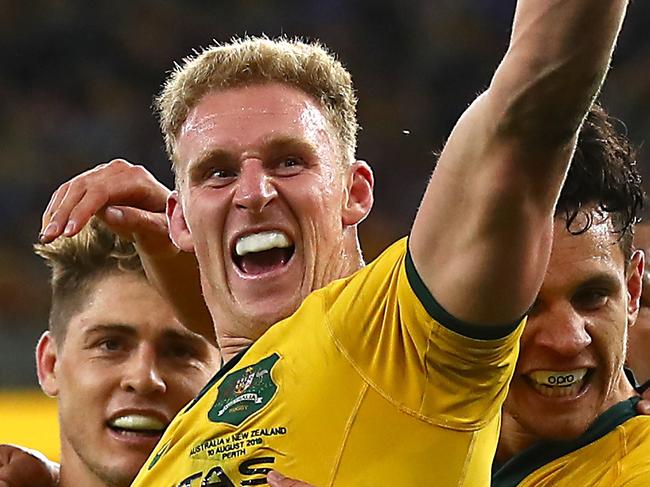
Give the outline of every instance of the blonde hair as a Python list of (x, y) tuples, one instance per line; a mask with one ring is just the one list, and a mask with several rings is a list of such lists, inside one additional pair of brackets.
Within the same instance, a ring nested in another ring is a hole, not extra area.
[(100, 219), (93, 217), (87, 225), (74, 237), (67, 238), (61, 237), (48, 244), (34, 244), (34, 252), (44, 259), (51, 270), (51, 282), (52, 300), (49, 321), (49, 328), (57, 338), (64, 339), (67, 324), (73, 314), (84, 306), (89, 291), (96, 280), (112, 273), (134, 273), (145, 278), (145, 274), (134, 244), (115, 235)]
[(322, 45), (316, 42), (306, 43), (297, 39), (278, 38), (273, 40), (263, 37), (236, 38), (225, 44), (216, 44), (184, 59), (182, 65), (177, 65), (165, 83), (161, 92), (154, 102), (164, 137), (167, 152), (175, 170), (177, 163), (175, 152), (178, 134), (189, 113), (208, 92), (241, 86), (271, 82), (280, 82), (296, 88), (311, 96), (320, 103), (326, 117), (336, 132), (345, 166), (354, 160), (358, 127), (356, 115), (356, 99), (350, 74), (336, 58)]

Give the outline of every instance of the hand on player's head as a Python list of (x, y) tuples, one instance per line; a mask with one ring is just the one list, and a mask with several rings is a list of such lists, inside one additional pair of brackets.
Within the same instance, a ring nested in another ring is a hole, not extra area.
[(56, 465), (37, 453), (11, 445), (0, 445), (0, 487), (53, 487), (57, 485), (58, 481), (58, 469)]
[(153, 253), (176, 251), (168, 236), (165, 212), (166, 203), (170, 190), (156, 180), (154, 176), (142, 166), (134, 165), (122, 159), (116, 159), (79, 174), (63, 184), (54, 192), (42, 217), (42, 224), (39, 237), (42, 243), (48, 243), (61, 236), (72, 236), (78, 233), (94, 214), (105, 221), (113, 231), (122, 237), (144, 246)]

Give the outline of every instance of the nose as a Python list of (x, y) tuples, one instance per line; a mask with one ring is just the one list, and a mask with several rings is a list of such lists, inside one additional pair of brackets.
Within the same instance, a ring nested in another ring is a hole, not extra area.
[(268, 175), (261, 160), (257, 159), (250, 159), (242, 163), (237, 183), (236, 193), (233, 200), (236, 207), (258, 213), (262, 211), (267, 205), (277, 197), (277, 192), (273, 182), (272, 177)]
[(531, 316), (530, 328), (534, 335), (533, 341), (538, 346), (544, 347), (561, 356), (568, 357), (576, 356), (591, 344), (591, 337), (587, 330), (587, 320), (568, 303), (564, 303), (553, 308), (542, 311), (535, 316)]
[(121, 385), (124, 390), (141, 394), (164, 393), (166, 390), (166, 383), (159, 369), (157, 355), (153, 347), (143, 345), (137, 349), (130, 360), (125, 362)]

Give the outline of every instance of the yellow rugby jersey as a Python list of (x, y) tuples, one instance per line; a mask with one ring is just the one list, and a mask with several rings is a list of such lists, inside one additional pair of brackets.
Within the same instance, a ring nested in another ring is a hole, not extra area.
[(267, 472), (274, 469), (319, 486), (449, 486), (484, 487), (489, 484), (491, 464), (498, 436), (499, 414), (515, 364), (522, 326), (512, 325), (494, 329), (477, 328), (457, 321), (438, 306), (415, 271), (404, 238), (385, 251), (377, 260), (349, 278), (339, 280), (310, 295), (294, 315), (274, 325), (244, 353), (227, 364), (187, 408), (176, 416), (137, 478), (133, 486), (177, 487), (265, 485)]
[(493, 477), (492, 487), (594, 487), (650, 487), (650, 416), (641, 416), (636, 413), (635, 406), (640, 398), (636, 397), (617, 404), (602, 414), (590, 428), (580, 437), (573, 441), (559, 442), (541, 442), (529, 448), (506, 463), (498, 469)]

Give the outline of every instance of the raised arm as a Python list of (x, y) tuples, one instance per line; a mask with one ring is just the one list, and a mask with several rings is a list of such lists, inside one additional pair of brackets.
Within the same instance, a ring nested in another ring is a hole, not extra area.
[(554, 209), (575, 145), (577, 132), (604, 79), (627, 4), (627, 0), (520, 0), (516, 9), (510, 45), (487, 90), (474, 101), (457, 123), (441, 155), (414, 223), (409, 245), (416, 269), (438, 303), (456, 318), (475, 325), (509, 324), (521, 317), (534, 300), (542, 281), (550, 252)]
[(149, 280), (172, 305), (178, 318), (187, 328), (205, 337), (212, 342), (216, 342), (212, 320), (202, 296), (198, 268), (194, 255), (180, 251), (170, 240), (165, 212), (166, 201), (171, 191), (155, 179), (153, 175), (142, 166), (134, 165), (124, 160), (118, 159), (100, 165), (77, 176), (63, 184), (54, 192), (43, 216), (40, 238), (42, 242), (47, 243), (61, 236), (67, 237), (77, 234), (95, 213), (104, 220), (114, 232), (126, 239), (134, 242)]

